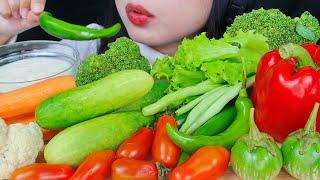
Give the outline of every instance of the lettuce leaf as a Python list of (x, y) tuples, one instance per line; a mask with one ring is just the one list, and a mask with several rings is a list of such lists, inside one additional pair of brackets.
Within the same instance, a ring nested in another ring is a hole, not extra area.
[(218, 40), (214, 39), (210, 39), (206, 37), (205, 33), (203, 33), (193, 39), (184, 39), (173, 58), (165, 57), (162, 59), (157, 60), (153, 67), (152, 74), (159, 78), (166, 78), (170, 81), (171, 89), (176, 90), (185, 87), (194, 85), (208, 79), (212, 80), (215, 83), (227, 83), (233, 85), (243, 80), (243, 67), (242, 62), (243, 60), (246, 68), (247, 76), (255, 75), (257, 65), (262, 55), (268, 51), (269, 47), (267, 43), (267, 38), (260, 34), (258, 34), (253, 31), (249, 31), (245, 33), (240, 31), (233, 37), (226, 35), (222, 38)]

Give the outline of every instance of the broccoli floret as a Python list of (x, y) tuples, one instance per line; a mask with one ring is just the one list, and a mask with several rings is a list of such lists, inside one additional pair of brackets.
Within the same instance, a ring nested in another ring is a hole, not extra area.
[[(271, 49), (275, 49), (284, 44), (291, 43), (302, 44), (300, 43), (310, 42), (310, 40), (306, 39), (299, 35), (296, 31), (296, 25), (298, 21), (303, 25), (315, 31), (319, 32), (318, 20), (309, 13), (304, 13), (300, 18), (292, 19), (291, 17), (287, 16), (277, 9), (272, 9), (266, 10), (262, 8), (257, 10), (253, 10), (252, 12), (241, 15), (236, 17), (232, 25), (228, 27), (226, 33), (234, 37), (239, 30), (246, 32), (250, 30), (254, 30), (268, 38), (268, 43)], [(320, 35), (318, 32), (318, 37)]]
[(315, 35), (315, 39), (313, 40), (303, 39), (303, 42), (301, 43), (311, 42), (315, 43), (319, 40), (320, 36), (320, 27), (318, 19), (310, 14), (308, 11), (306, 11), (299, 17), (294, 18), (295, 22), (304, 26), (311, 30)]
[(84, 85), (103, 78), (112, 73), (124, 70), (133, 69), (138, 69), (143, 70), (150, 73), (150, 65), (147, 59), (140, 54), (140, 50), (137, 44), (133, 41), (126, 37), (122, 37), (113, 42), (108, 45), (109, 49), (105, 53), (97, 55), (94, 55), (87, 57), (77, 70), (76, 78), (76, 82), (78, 86)]

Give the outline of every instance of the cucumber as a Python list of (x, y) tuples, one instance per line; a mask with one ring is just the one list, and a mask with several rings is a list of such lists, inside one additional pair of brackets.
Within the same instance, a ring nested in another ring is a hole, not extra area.
[(44, 152), (44, 157), (47, 163), (52, 164), (64, 164), (73, 166), (77, 166), (90, 154), (96, 151), (108, 149), (109, 150), (115, 150), (122, 142), (144, 126), (152, 124), (154, 119), (153, 117), (145, 117), (139, 112), (123, 112), (121, 113), (109, 114), (75, 125), (64, 130), (53, 138), (46, 146)]
[(63, 129), (84, 121), (90, 119), (100, 116), (113, 111), (132, 102), (133, 102), (142, 97), (149, 92), (153, 85), (153, 78), (146, 72), (139, 70), (124, 70), (126, 71), (117, 72), (97, 81), (56, 95), (46, 100), (40, 104), (36, 111), (36, 122), (42, 127), (48, 129)]
[(119, 112), (138, 111), (142, 111), (142, 108), (153, 103), (154, 103), (164, 96), (165, 96), (167, 90), (169, 86), (169, 82), (166, 80), (157, 80), (153, 82), (155, 83), (154, 84), (152, 88), (146, 95), (134, 102), (127, 105), (123, 107), (118, 110)]

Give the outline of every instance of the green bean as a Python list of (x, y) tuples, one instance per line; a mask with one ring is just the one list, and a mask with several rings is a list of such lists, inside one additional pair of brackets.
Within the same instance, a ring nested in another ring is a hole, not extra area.
[(159, 112), (164, 111), (165, 111), (167, 107), (175, 103), (175, 102), (183, 100), (189, 97), (203, 94), (213, 89), (222, 86), (219, 84), (213, 84), (210, 80), (206, 80), (206, 81), (200, 83), (194, 86), (187, 87), (171, 93), (163, 97), (155, 103), (152, 104), (147, 106), (142, 109), (142, 113), (146, 116), (153, 115)]
[(242, 83), (240, 83), (236, 85), (231, 87), (227, 87), (230, 88), (216, 101), (203, 113), (201, 115), (197, 120), (198, 121), (194, 122), (186, 132), (187, 134), (191, 134), (198, 128), (202, 125), (208, 120), (215, 115), (220, 112), (227, 103), (237, 96), (241, 88)]
[(228, 87), (223, 86), (212, 90), (206, 99), (203, 99), (197, 106), (192, 109), (188, 116), (186, 121), (182, 126), (180, 129), (181, 132), (186, 132), (187, 134), (187, 131), (193, 123), (195, 123), (201, 114), (207, 110), (210, 106), (212, 104), (217, 100), (225, 93), (228, 88)]
[(177, 110), (175, 111), (176, 115), (179, 115), (177, 116), (184, 114), (188, 112), (198, 104), (204, 99), (208, 97), (208, 95), (212, 92), (210, 91), (198, 97), (192, 101), (188, 103), (189, 104), (183, 106)]

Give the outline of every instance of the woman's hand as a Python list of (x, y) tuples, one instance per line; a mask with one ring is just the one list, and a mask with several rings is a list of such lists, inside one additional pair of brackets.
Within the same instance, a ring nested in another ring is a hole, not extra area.
[(5, 43), (12, 37), (22, 32), (34, 27), (38, 25), (39, 16), (44, 9), (45, 4), (45, 0), (0, 0), (0, 45)]

